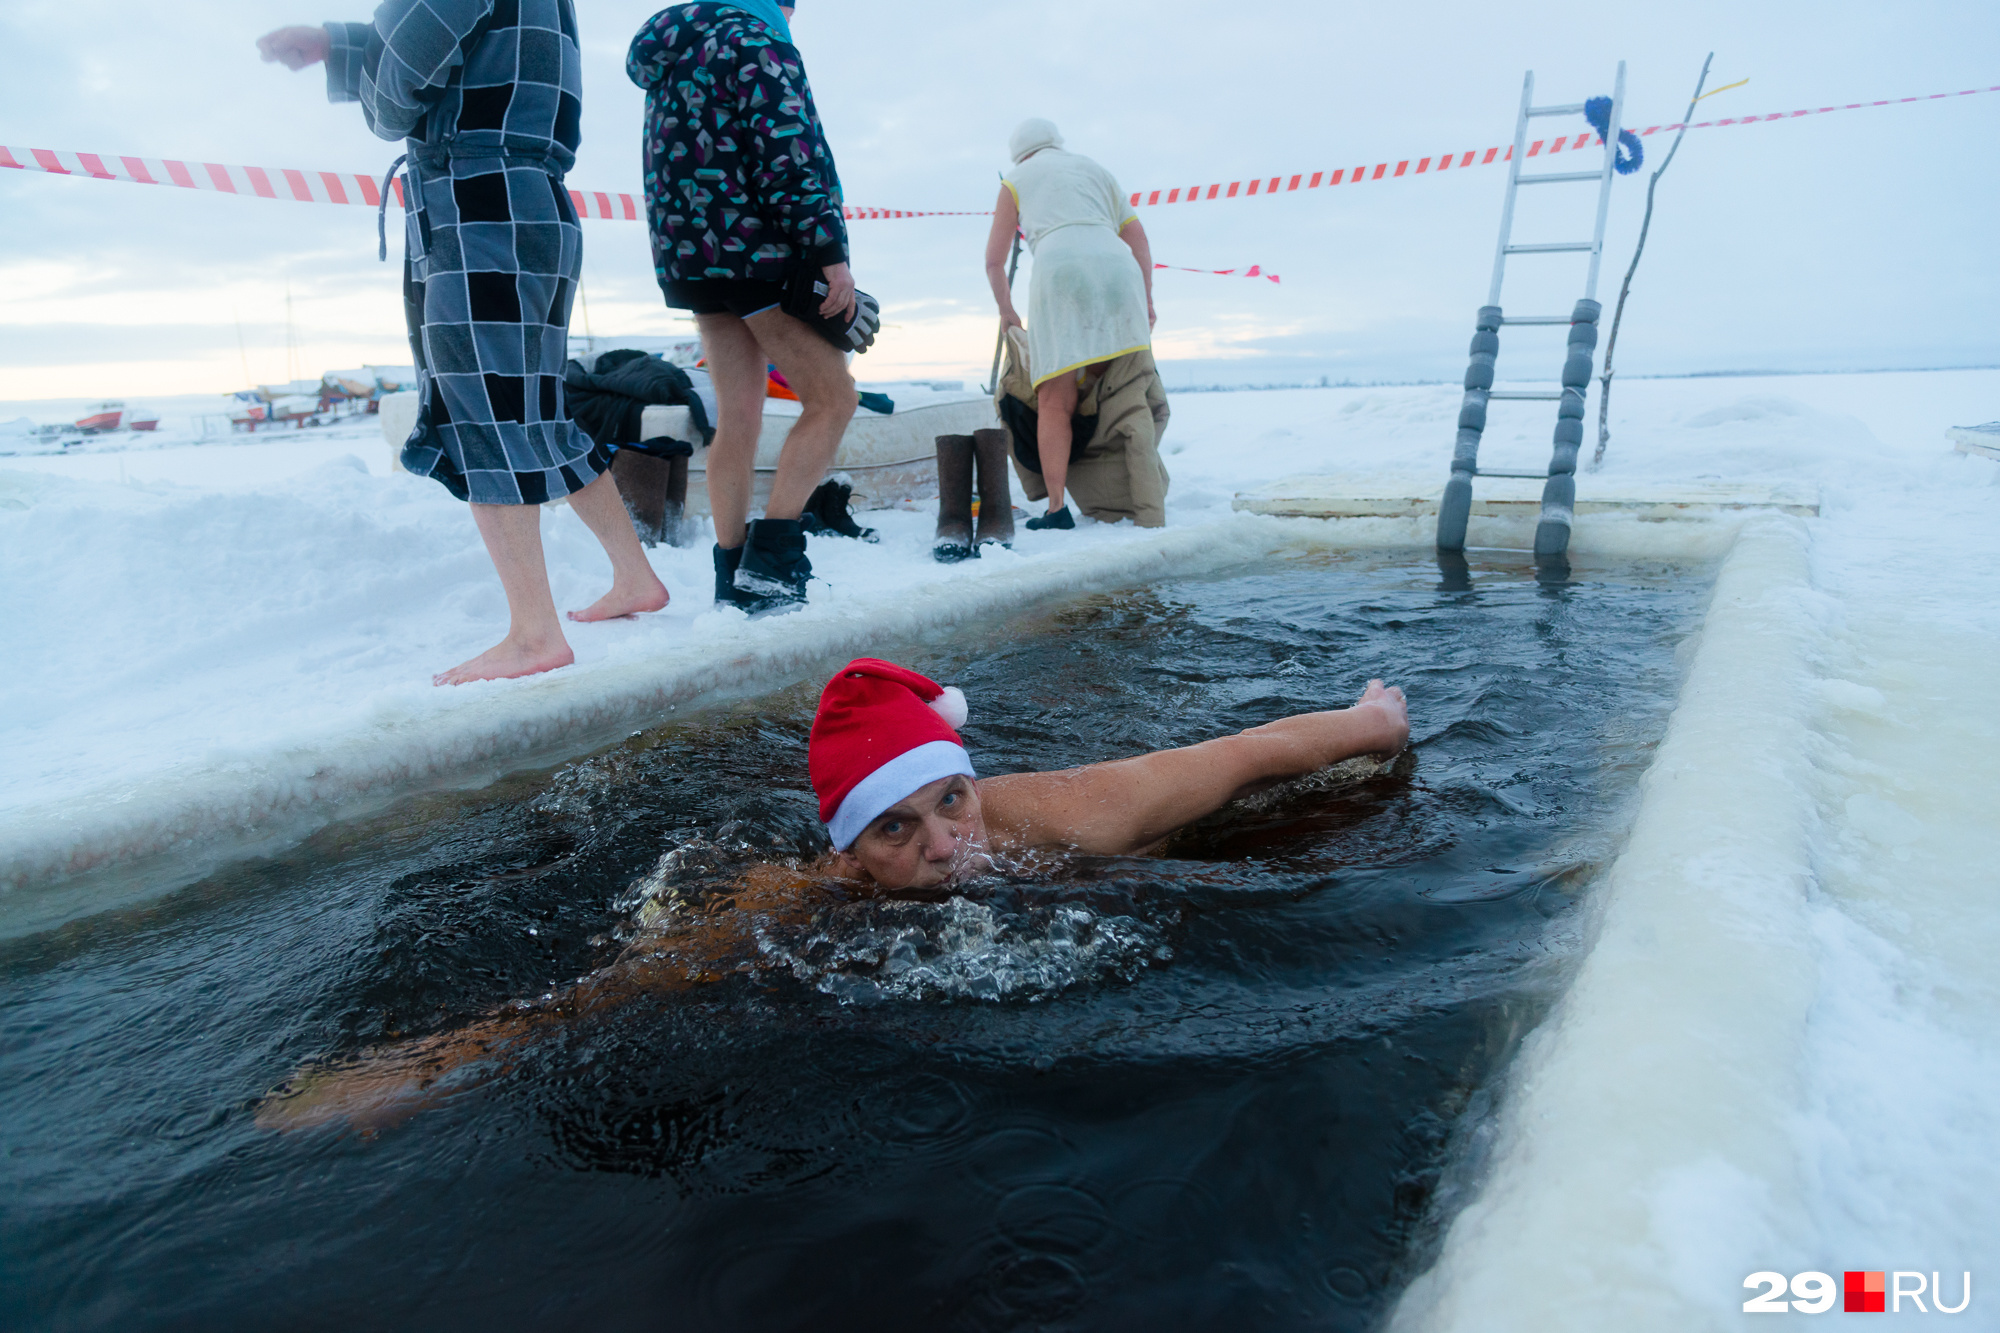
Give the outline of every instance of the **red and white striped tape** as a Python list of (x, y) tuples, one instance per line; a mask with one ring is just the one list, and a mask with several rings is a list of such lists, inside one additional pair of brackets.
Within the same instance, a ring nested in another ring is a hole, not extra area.
[[(378, 183), (368, 175), (280, 168), (267, 168), (46, 149), (0, 146), (0, 166), (54, 174), (162, 185), (258, 197), (311, 202), (376, 206), (381, 202)], [(395, 197), (401, 202), (399, 181)]]
[[(363, 174), (186, 161), (0, 145), (0, 167), (143, 184), (167, 185), (261, 198), (377, 207), (381, 201), (378, 180)], [(569, 194), (580, 217), (634, 221), (643, 219), (643, 202), (631, 193), (570, 189)], [(843, 209), (849, 220), (986, 215), (973, 212), (903, 210), (850, 206)], [(390, 185), (394, 201), (401, 207), (402, 189), (400, 178)]]
[(1173, 270), (1220, 276), (1241, 276), (1247, 278), (1262, 278), (1275, 284), (1281, 283), (1280, 275), (1263, 270), (1260, 265), (1253, 264), (1244, 269), (1206, 270), (1159, 263), (1153, 264), (1154, 270)]
[[(272, 199), (377, 206), (381, 201), (378, 183), (366, 174), (197, 162), (0, 145), (0, 168), (171, 186)], [(1355, 167), (1136, 192), (1129, 197), (1134, 207), (1267, 195), (1417, 175), (1511, 160), (1512, 146), (1469, 150)], [(1688, 129), (1763, 123), (1837, 111), (1894, 105), (2000, 91), (1998, 86), (1692, 123)], [(643, 201), (628, 193), (570, 189), (570, 195), (580, 217), (634, 221), (644, 218)], [(846, 205), (843, 213), (851, 220), (991, 215), (986, 210), (908, 210)], [(1533, 157), (1586, 148), (1596, 142), (1595, 131), (1532, 141), (1524, 156)], [(1682, 128), (1677, 123), (1636, 130), (1642, 137)], [(401, 205), (401, 182), (392, 185), (395, 201)]]
[(939, 210), (923, 211), (844, 205), (843, 214), (847, 220), (896, 219), (947, 216), (991, 216), (991, 210)]
[[(1511, 144), (1354, 167), (1253, 179), (1135, 192), (1129, 198), (1134, 207), (1265, 195), (1380, 180), (1508, 161), (1513, 157)], [(1763, 123), (1850, 109), (1887, 106), (2000, 91), (2000, 85), (1951, 92), (1690, 123), (1689, 129)], [(1585, 148), (1599, 142), (1594, 129), (1579, 134), (1532, 141), (1523, 158)], [(1642, 137), (1682, 129), (1681, 122), (1635, 130)]]
[[(368, 175), (273, 168), (0, 146), (0, 166), (145, 184), (160, 184), (265, 198), (310, 202), (378, 206), (381, 198), (379, 184)], [(638, 220), (642, 215), (640, 203), (630, 194), (572, 190), (570, 194), (579, 216), (619, 220)], [(985, 213), (897, 210), (849, 206), (844, 210), (849, 219), (906, 218), (937, 216), (991, 216)], [(1253, 264), (1241, 276), (1280, 281)], [(1232, 277), (1240, 270), (1182, 269), (1192, 272)], [(392, 198), (402, 206), (402, 181), (391, 181)], [(1155, 269), (1180, 267), (1156, 264)]]

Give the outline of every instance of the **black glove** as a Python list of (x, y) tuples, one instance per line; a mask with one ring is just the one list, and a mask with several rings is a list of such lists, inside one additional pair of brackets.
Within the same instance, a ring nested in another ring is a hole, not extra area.
[(807, 261), (799, 265), (786, 285), (782, 310), (803, 322), (843, 352), (865, 352), (871, 345), (880, 326), (879, 304), (871, 295), (857, 290), (854, 316), (850, 319), (843, 315), (826, 316), (819, 312), (830, 290), (823, 267)]

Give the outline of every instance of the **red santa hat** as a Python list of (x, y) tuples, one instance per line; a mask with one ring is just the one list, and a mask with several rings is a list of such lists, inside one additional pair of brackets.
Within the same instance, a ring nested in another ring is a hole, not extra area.
[(927, 784), (952, 775), (977, 776), (954, 728), (964, 724), (968, 712), (962, 692), (887, 661), (861, 657), (845, 665), (824, 687), (809, 740), (809, 772), (820, 803), (820, 815), (837, 850), (846, 850), (866, 827), (886, 810)]

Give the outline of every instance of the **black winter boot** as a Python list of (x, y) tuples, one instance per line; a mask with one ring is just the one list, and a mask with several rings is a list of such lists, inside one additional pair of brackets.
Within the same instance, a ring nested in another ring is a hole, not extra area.
[(737, 590), (772, 602), (800, 604), (806, 602), (806, 586), (812, 571), (806, 552), (805, 533), (800, 521), (764, 518), (750, 521), (747, 526), (747, 538), (732, 581)]
[(715, 578), (714, 602), (718, 605), (731, 605), (749, 611), (756, 610), (761, 600), (740, 591), (734, 586), (734, 576), (743, 552), (743, 547), (725, 549), (718, 544), (712, 547)]
[(954, 563), (978, 555), (974, 544), (971, 512), (974, 464), (974, 438), (966, 435), (940, 435), (935, 438), (939, 484), (939, 515), (933, 545), (933, 556), (940, 563)]
[(848, 510), (854, 487), (843, 475), (825, 481), (814, 491), (801, 515), (801, 522), (809, 533), (841, 536), (876, 544), (879, 539), (874, 529), (859, 527)]
[(980, 546), (996, 542), (1004, 547), (1010, 547), (1015, 534), (1011, 489), (1009, 436), (1005, 430), (988, 428), (975, 431), (973, 437), (976, 458), (979, 500), (976, 544)]

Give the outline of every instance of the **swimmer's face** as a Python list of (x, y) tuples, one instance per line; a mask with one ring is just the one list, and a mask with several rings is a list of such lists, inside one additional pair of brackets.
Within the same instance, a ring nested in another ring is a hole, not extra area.
[(974, 857), (985, 848), (985, 834), (977, 785), (965, 776), (953, 776), (927, 784), (877, 817), (845, 852), (837, 854), (845, 873), (857, 877), (863, 871), (885, 890), (919, 889), (943, 885), (971, 868)]

